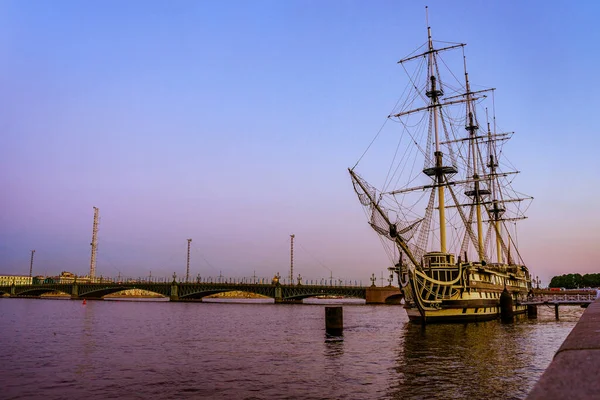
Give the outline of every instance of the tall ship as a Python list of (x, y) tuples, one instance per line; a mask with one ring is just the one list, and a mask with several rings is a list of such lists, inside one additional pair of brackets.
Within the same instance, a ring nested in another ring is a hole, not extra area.
[(514, 314), (526, 313), (526, 307), (518, 303), (531, 292), (531, 276), (517, 248), (516, 224), (524, 218), (532, 198), (514, 190), (511, 185), (519, 171), (515, 170), (505, 156), (504, 147), (514, 132), (504, 132), (497, 128), (493, 88), (473, 88), (469, 80), (464, 43), (438, 42), (432, 40), (431, 28), (427, 27), (426, 43), (398, 63), (407, 75), (404, 93), (367, 149), (353, 168), (349, 168), (353, 185), (371, 226), (379, 235), (387, 250), (405, 300), (404, 306), (411, 321), (423, 323), (480, 321), (498, 318), (501, 312), (500, 298), (510, 294)]

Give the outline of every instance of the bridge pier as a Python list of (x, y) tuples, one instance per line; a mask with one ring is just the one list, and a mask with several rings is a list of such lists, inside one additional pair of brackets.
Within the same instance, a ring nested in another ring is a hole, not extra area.
[[(391, 286), (385, 287), (377, 287), (371, 286), (366, 289), (366, 304), (399, 304), (402, 298), (402, 294), (399, 288)], [(392, 297), (392, 301), (388, 300)]]
[(559, 304), (557, 303), (555, 303), (555, 319), (558, 320), (559, 320)]
[(170, 293), (170, 301), (177, 301), (179, 300), (178, 291), (178, 286), (176, 282), (174, 281), (172, 282)]
[(72, 287), (71, 295), (71, 299), (75, 299), (73, 300), (79, 299), (78, 291), (78, 287), (77, 283), (74, 283)]
[(278, 283), (275, 288), (275, 303), (282, 303), (283, 301), (282, 289), (280, 284)]

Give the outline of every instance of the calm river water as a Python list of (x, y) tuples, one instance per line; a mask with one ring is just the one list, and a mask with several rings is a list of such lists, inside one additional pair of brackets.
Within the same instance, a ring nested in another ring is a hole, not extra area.
[(0, 375), (2, 399), (106, 399), (110, 398), (153, 399), (385, 399), (459, 398), (522, 399), (530, 391), (582, 313), (579, 307), (561, 307), (561, 322), (554, 321), (554, 309), (540, 308), (538, 320), (524, 320), (506, 326), (496, 321), (474, 324), (420, 326), (409, 323), (402, 306), (344, 305), (344, 341), (325, 341), (324, 305), (296, 305), (91, 301), (84, 305), (79, 301), (2, 298), (0, 302)]

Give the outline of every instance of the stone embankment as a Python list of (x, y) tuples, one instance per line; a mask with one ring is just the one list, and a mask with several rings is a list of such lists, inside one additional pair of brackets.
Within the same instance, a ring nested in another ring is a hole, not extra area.
[(578, 322), (555, 355), (552, 362), (528, 396), (526, 400), (571, 399), (600, 399), (600, 297), (595, 302), (589, 305)]

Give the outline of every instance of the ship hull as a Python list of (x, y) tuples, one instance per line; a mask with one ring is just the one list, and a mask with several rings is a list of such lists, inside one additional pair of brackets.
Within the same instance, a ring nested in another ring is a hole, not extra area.
[[(494, 320), (500, 318), (500, 303), (495, 306), (489, 307), (480, 307), (473, 305), (460, 308), (449, 308), (437, 310), (425, 310), (423, 314), (417, 307), (405, 307), (408, 317), (411, 322), (423, 324), (444, 323), (457, 323), (476, 322)], [(513, 312), (515, 315), (527, 313), (527, 306), (513, 306)]]
[[(421, 323), (472, 322), (491, 320), (499, 318), (502, 312), (500, 300), (503, 291), (506, 290), (512, 299), (512, 315), (527, 313), (527, 306), (519, 305), (519, 301), (527, 297), (531, 290), (529, 272), (525, 266), (515, 265), (494, 265), (489, 267), (479, 264), (462, 264), (450, 265), (438, 264), (431, 268), (408, 271), (404, 274), (404, 280), (400, 282), (405, 299), (405, 307), (410, 321)], [(425, 258), (434, 257), (441, 261), (440, 253), (429, 253)]]

